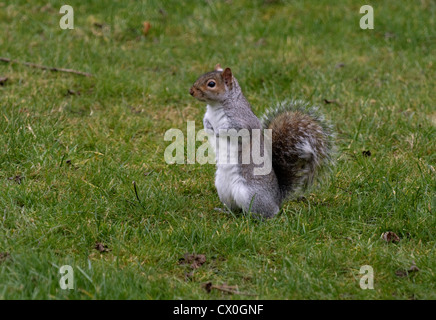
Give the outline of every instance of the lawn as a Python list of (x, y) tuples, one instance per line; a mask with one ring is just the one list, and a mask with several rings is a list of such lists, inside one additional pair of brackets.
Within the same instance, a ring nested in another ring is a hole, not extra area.
[[(0, 95), (0, 299), (436, 299), (436, 145), (436, 3), (430, 0), (365, 2), (324, 0), (320, 1), (213, 1), (68, 1), (74, 9), (74, 30), (59, 28), (61, 1), (0, 1), (0, 57), (52, 67), (72, 69), (90, 73), (93, 77), (34, 68), (18, 63), (0, 63)], [(336, 165), (326, 180), (302, 198), (287, 201), (278, 215), (268, 222), (215, 210), (222, 207), (214, 186), (214, 164), (166, 164), (164, 132), (174, 127), (186, 133), (187, 121), (193, 121), (200, 130), (206, 106), (189, 95), (189, 88), (199, 75), (212, 69), (218, 63), (231, 68), (256, 114), (260, 116), (266, 108), (286, 99), (303, 99), (319, 107), (336, 130)], [(359, 26), (361, 5), (370, 4), (374, 7), (374, 29), (362, 30)], [(74, 272), (74, 290), (61, 290), (59, 267), (70, 264)], [(374, 269), (374, 289), (361, 290), (359, 270), (366, 264)], [(401, 240), (389, 243), (380, 237), (387, 232), (394, 232)], [(189, 254), (198, 256), (199, 264), (191, 264)], [(209, 293), (203, 285), (210, 282), (214, 285)], [(151, 29), (144, 31), (144, 22), (150, 23)], [(230, 288), (231, 294), (218, 288)]]

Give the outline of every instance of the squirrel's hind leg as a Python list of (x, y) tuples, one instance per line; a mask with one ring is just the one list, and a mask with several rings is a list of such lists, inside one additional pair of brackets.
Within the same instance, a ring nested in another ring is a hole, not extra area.
[(264, 193), (260, 194), (261, 193), (255, 193), (250, 199), (249, 203), (246, 203), (243, 209), (244, 212), (251, 213), (257, 218), (264, 218), (268, 219), (273, 217), (280, 211), (280, 207), (271, 197)]

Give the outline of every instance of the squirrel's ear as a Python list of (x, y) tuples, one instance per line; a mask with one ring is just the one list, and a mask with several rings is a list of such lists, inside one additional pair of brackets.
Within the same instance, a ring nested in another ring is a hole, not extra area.
[(217, 71), (223, 71), (223, 70), (219, 63), (217, 64), (216, 65), (214, 70)]
[(226, 68), (223, 73), (222, 75), (225, 83), (229, 89), (232, 89), (232, 72), (230, 68)]

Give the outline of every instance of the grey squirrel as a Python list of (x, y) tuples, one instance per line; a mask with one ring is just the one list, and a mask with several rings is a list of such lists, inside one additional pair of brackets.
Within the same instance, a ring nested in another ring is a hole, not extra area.
[[(324, 168), (329, 167), (332, 158), (333, 136), (330, 127), (317, 112), (316, 108), (310, 108), (307, 103), (300, 100), (281, 103), (278, 107), (266, 111), (261, 121), (254, 114), (249, 103), (243, 94), (240, 85), (234, 77), (230, 68), (222, 69), (218, 63), (214, 71), (206, 73), (199, 77), (190, 89), (190, 94), (197, 99), (207, 103), (207, 109), (203, 121), (206, 132), (210, 133), (210, 138), (218, 137), (222, 130), (234, 129), (238, 130), (247, 129), (252, 139), (254, 129), (262, 130), (267, 129), (272, 129), (272, 170), (266, 175), (256, 175), (252, 172), (258, 165), (251, 163), (221, 164), (217, 162), (217, 169), (215, 179), (215, 184), (220, 200), (231, 210), (238, 210), (249, 211), (261, 217), (270, 218), (276, 215), (279, 211), (283, 201), (309, 188), (315, 179)], [(266, 142), (265, 138), (261, 135), (261, 149)], [(243, 151), (240, 142), (238, 152), (240, 157)]]

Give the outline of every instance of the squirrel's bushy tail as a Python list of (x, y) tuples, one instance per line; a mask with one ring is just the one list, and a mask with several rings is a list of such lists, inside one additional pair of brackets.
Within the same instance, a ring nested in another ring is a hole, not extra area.
[(330, 167), (332, 161), (333, 145), (333, 135), (331, 127), (324, 119), (316, 107), (311, 107), (308, 103), (301, 100), (293, 100), (280, 103), (276, 108), (267, 110), (262, 118), (262, 122), (265, 129), (272, 129), (272, 164), (278, 180), (283, 200), (307, 190), (313, 183), (315, 179), (319, 177), (321, 172)]

